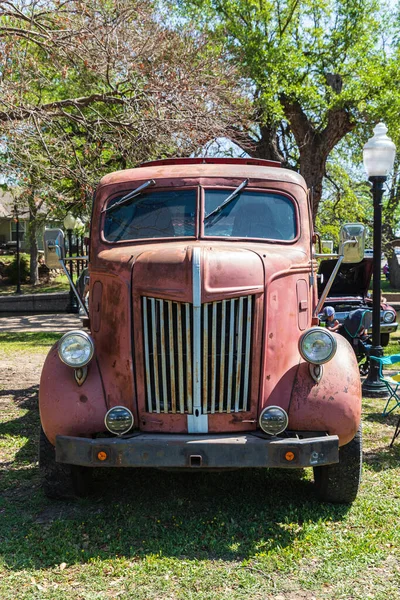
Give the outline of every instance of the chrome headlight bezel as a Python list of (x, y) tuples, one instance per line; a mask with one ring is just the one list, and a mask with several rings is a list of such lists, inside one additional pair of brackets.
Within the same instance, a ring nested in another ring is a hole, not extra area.
[[(78, 369), (83, 367), (87, 365), (92, 359), (94, 354), (94, 343), (90, 335), (86, 332), (82, 330), (74, 330), (69, 332), (68, 332), (61, 337), (58, 344), (58, 354), (61, 361), (68, 366), (72, 368)], [(85, 359), (77, 363), (73, 363), (66, 358), (62, 351), (63, 345), (69, 337), (73, 336), (77, 336), (82, 338), (83, 343), (88, 344), (89, 351)]]
[[(268, 435), (274, 436), (278, 435), (287, 429), (288, 425), (288, 416), (286, 412), (282, 407), (276, 405), (272, 405), (263, 409), (260, 414), (259, 419), (259, 425), (262, 431)], [(263, 417), (269, 412), (273, 411), (279, 411), (282, 417), (282, 422), (276, 430), (272, 432), (265, 429), (262, 424)]]
[[(307, 362), (311, 364), (321, 365), (326, 363), (330, 361), (334, 356), (336, 352), (337, 348), (337, 342), (334, 335), (330, 331), (325, 328), (317, 327), (312, 327), (302, 334), (299, 340), (299, 351), (303, 359)], [(330, 349), (326, 355), (319, 360), (317, 360), (308, 356), (304, 349), (305, 342), (310, 335), (318, 335), (320, 339), (329, 343)]]
[[(104, 424), (108, 431), (114, 435), (121, 436), (129, 432), (133, 428), (134, 424), (134, 415), (130, 409), (122, 405), (118, 405), (108, 410), (104, 418)], [(121, 411), (122, 410), (129, 414), (130, 418), (130, 425), (124, 429), (119, 431), (115, 431), (111, 428), (110, 428), (108, 423), (108, 419), (112, 413), (117, 411)]]
[(396, 318), (396, 314), (391, 311), (384, 311), (382, 321), (386, 324), (390, 324), (394, 322)]

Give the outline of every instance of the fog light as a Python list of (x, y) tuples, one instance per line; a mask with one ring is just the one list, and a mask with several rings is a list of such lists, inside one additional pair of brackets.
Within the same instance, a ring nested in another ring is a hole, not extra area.
[(122, 435), (128, 432), (133, 426), (134, 422), (134, 418), (132, 412), (127, 408), (122, 406), (118, 406), (110, 409), (107, 413), (105, 417), (105, 425), (110, 432), (117, 435)]
[(259, 423), (262, 430), (266, 433), (270, 435), (277, 435), (282, 432), (287, 428), (288, 424), (288, 416), (284, 409), (280, 407), (276, 406), (271, 406), (264, 409), (261, 414), (259, 419)]

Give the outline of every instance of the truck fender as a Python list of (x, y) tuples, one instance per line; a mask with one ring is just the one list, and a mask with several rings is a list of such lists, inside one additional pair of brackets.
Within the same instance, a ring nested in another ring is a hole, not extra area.
[(75, 380), (74, 369), (64, 364), (59, 358), (57, 348), (59, 344), (55, 344), (51, 349), (46, 359), (42, 370), (39, 393), (39, 407), (42, 426), (48, 440), (55, 446), (56, 435), (80, 436), (89, 437), (95, 433), (105, 431), (104, 418), (107, 411), (104, 392), (99, 369), (95, 355), (87, 367), (88, 371), (87, 378), (80, 387)]
[(360, 377), (356, 357), (349, 343), (341, 335), (335, 334), (337, 342), (337, 351), (332, 360), (323, 365), (323, 372), (320, 382), (316, 383), (310, 375), (309, 363), (301, 361), (297, 370), (292, 391), (289, 409), (289, 429), (299, 431), (325, 431), (331, 435), (338, 435), (340, 445), (344, 445), (351, 441), (357, 432), (361, 417), (361, 402), (362, 398)]

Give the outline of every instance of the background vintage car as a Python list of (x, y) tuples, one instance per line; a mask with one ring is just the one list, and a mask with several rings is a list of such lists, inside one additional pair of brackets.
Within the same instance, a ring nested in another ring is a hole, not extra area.
[[(361, 262), (356, 264), (350, 263), (342, 264), (330, 290), (329, 294), (323, 306), (332, 306), (336, 312), (336, 317), (341, 324), (344, 321), (350, 311), (361, 308), (372, 309), (372, 299), (367, 295), (371, 280), (373, 268), (373, 258), (365, 257)], [(382, 301), (381, 306), (381, 345), (386, 346), (389, 342), (389, 338), (390, 334), (396, 331), (398, 327), (396, 320), (396, 311), (388, 304)], [(337, 259), (321, 261), (318, 273), (318, 291), (320, 297), (336, 264)], [(322, 313), (318, 316), (322, 317)]]

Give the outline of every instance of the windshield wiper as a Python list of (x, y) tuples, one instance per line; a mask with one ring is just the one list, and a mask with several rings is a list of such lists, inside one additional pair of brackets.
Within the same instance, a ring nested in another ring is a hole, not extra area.
[(220, 212), (224, 207), (237, 197), (240, 193), (248, 184), (249, 180), (247, 179), (246, 179), (225, 199), (223, 203), (222, 203), (213, 210), (206, 216), (205, 215), (204, 222), (212, 216)]
[(146, 188), (150, 186), (155, 185), (155, 180), (149, 180), (131, 192), (126, 195), (117, 202), (106, 208), (101, 211), (102, 213), (110, 211), (125, 204), (129, 201), (140, 195)]

